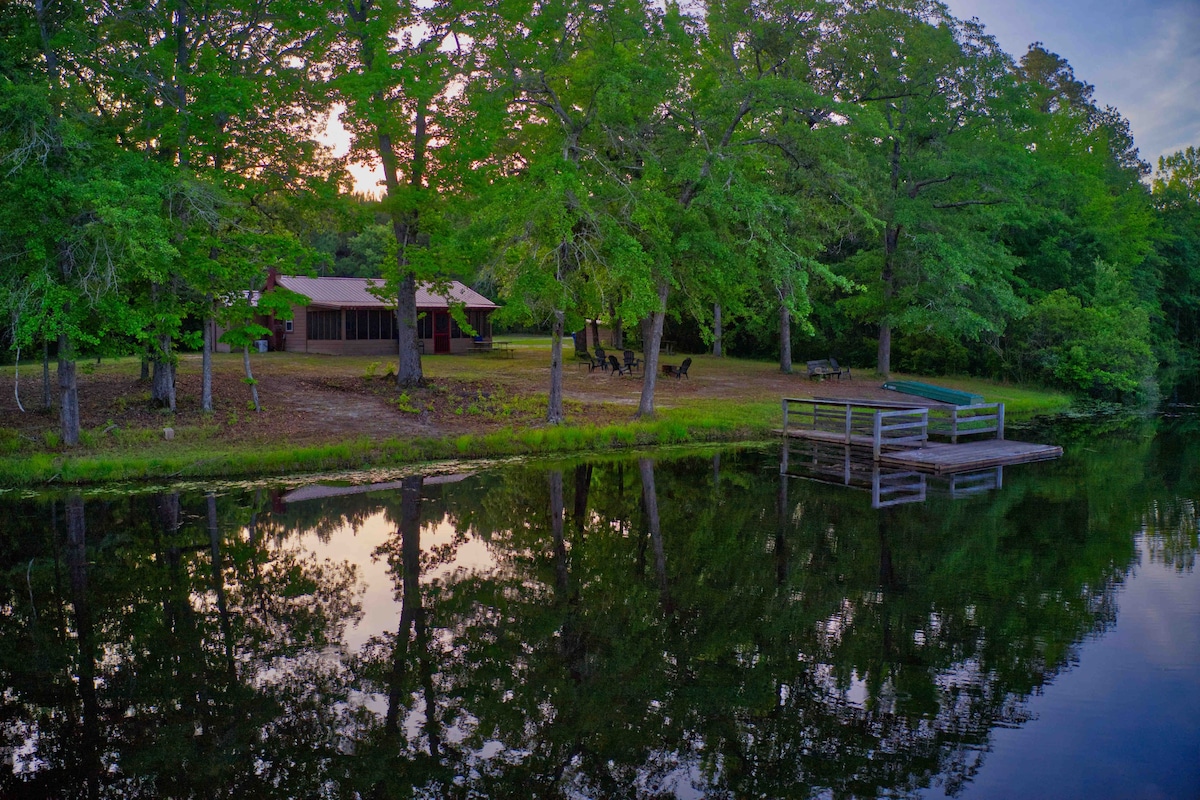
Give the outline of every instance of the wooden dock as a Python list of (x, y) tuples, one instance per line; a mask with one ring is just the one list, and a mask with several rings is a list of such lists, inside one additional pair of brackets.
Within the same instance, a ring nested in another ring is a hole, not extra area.
[(947, 474), (984, 469), (993, 467), (1055, 459), (1062, 455), (1062, 448), (1058, 446), (994, 439), (967, 442), (959, 444), (931, 442), (919, 448), (882, 452), (879, 461), (883, 464), (935, 474)]
[[(978, 404), (962, 407), (950, 407), (947, 423), (931, 424), (929, 408), (896, 403), (846, 399), (784, 398), (783, 403), (783, 437), (860, 448), (877, 464), (930, 474), (947, 475), (1057, 458), (1062, 455), (1062, 447), (1008, 440), (1004, 438), (1004, 413), (1002, 404)], [(930, 434), (945, 436), (950, 442), (931, 442)], [(981, 435), (987, 438), (964, 439)]]

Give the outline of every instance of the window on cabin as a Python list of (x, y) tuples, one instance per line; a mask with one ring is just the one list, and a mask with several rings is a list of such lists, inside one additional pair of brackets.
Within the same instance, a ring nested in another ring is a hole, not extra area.
[(342, 340), (342, 313), (337, 310), (307, 310), (308, 340)]

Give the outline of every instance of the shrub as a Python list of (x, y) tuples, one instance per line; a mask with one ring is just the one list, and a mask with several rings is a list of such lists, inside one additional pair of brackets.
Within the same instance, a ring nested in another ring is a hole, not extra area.
[(1020, 380), (1032, 379), (1078, 391), (1099, 399), (1119, 399), (1124, 396), (1139, 396), (1151, 380), (1156, 366), (1150, 344), (1149, 315), (1146, 310), (1131, 303), (1117, 306), (1085, 306), (1080, 299), (1059, 288), (1034, 305), (1030, 315), (1015, 328), (1015, 343), (1010, 352), (1012, 370)]

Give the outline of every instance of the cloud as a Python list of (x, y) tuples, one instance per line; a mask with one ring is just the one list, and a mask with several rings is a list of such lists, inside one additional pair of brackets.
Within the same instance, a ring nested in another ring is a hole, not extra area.
[(1120, 101), (1112, 101), (1131, 122), (1136, 142), (1146, 160), (1156, 161), (1158, 156), (1200, 144), (1200, 6), (1192, 2), (1180, 2), (1155, 9), (1151, 19), (1155, 35), (1142, 40), (1129, 50), (1118, 66), (1127, 76), (1120, 92)]

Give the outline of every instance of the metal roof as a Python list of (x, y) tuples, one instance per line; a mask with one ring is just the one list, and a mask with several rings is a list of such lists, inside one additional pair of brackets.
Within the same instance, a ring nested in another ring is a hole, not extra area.
[[(345, 277), (317, 277), (277, 275), (275, 279), (277, 284), (310, 298), (314, 306), (375, 308), (394, 307), (394, 302), (386, 303), (368, 291), (368, 287), (383, 286), (383, 280)], [(469, 309), (498, 309), (496, 304), (458, 281), (452, 281), (448, 286), (449, 299), (455, 302), (461, 302)], [(449, 303), (446, 296), (435, 293), (429, 284), (418, 284), (416, 296), (417, 308), (449, 308)]]

